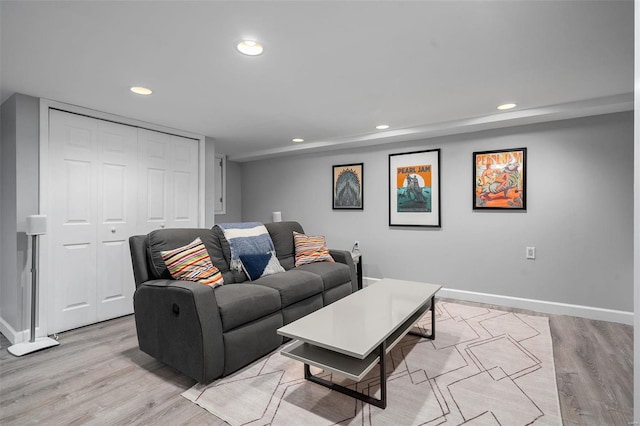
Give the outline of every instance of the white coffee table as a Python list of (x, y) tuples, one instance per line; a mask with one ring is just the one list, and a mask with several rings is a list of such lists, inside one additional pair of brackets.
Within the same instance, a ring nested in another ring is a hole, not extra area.
[[(282, 350), (282, 354), (304, 363), (305, 379), (382, 408), (386, 408), (387, 399), (386, 392), (385, 355), (408, 333), (414, 334), (431, 339), (435, 339), (435, 293), (442, 287), (438, 285), (385, 278), (369, 286), (285, 326), (279, 329), (278, 334), (295, 339), (293, 343)], [(380, 368), (380, 400), (310, 374), (310, 365), (318, 367), (359, 382), (377, 363)], [(412, 326), (431, 308), (431, 332), (427, 334), (412, 332)]]

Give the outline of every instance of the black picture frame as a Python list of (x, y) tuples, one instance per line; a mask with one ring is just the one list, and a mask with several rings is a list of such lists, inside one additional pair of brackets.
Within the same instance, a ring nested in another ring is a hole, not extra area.
[(441, 227), (440, 154), (440, 149), (427, 150), (402, 153), (389, 154), (389, 226), (418, 227)]
[(473, 210), (526, 211), (527, 205), (527, 195), (526, 191), (527, 177), (527, 148), (506, 149), (473, 152), (473, 180), (472, 201)]
[(363, 210), (364, 206), (363, 197), (364, 199), (364, 184), (363, 180), (364, 166), (363, 162), (350, 164), (334, 165), (332, 176), (332, 206), (333, 210)]

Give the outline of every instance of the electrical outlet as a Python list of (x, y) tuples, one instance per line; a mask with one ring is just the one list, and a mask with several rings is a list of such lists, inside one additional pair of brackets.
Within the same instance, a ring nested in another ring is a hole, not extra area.
[(536, 256), (536, 252), (535, 254), (536, 248), (534, 247), (526, 247), (526, 259), (530, 259), (535, 260)]

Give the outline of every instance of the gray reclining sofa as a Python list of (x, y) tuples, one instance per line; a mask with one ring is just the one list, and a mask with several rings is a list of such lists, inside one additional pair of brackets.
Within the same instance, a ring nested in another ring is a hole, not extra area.
[[(274, 245), (278, 259), (286, 271), (249, 281), (243, 272), (230, 270), (230, 248), (222, 230), (216, 226), (212, 229), (163, 229), (154, 231), (147, 235), (133, 236), (129, 239), (136, 287), (134, 298), (134, 310), (139, 346), (141, 350), (201, 383), (208, 383), (215, 379), (229, 374), (274, 350), (283, 343), (283, 338), (275, 332), (279, 328), (357, 290), (356, 270), (349, 251), (329, 250), (336, 263), (320, 262), (294, 267), (295, 255), (293, 231), (304, 233), (298, 222), (265, 223)], [(194, 282), (173, 280), (159, 252), (183, 246), (193, 241), (197, 236), (202, 240), (214, 265), (223, 273), (225, 285), (213, 287)]]

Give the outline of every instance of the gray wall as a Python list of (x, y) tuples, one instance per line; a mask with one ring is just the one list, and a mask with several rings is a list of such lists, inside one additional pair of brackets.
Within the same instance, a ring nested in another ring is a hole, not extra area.
[[(633, 113), (621, 113), (458, 135), (368, 149), (258, 161), (242, 164), (242, 220), (270, 222), (272, 211), (282, 211), (283, 220), (299, 220), (307, 233), (325, 234), (330, 247), (350, 249), (355, 239), (360, 241), (364, 262), (364, 275), (434, 282), (453, 289), (627, 311), (633, 311)], [(388, 224), (388, 154), (441, 147), (442, 229), (390, 228)], [(528, 147), (528, 212), (474, 212), (471, 207), (472, 153), (476, 151)], [(364, 211), (333, 211), (331, 207), (331, 165), (364, 162)], [(534, 261), (525, 259), (525, 246), (536, 246), (538, 258)]]
[[(634, 155), (634, 180), (635, 184), (634, 205), (634, 254), (634, 292), (635, 306), (634, 319), (634, 421), (640, 425), (640, 314), (640, 206), (640, 137), (640, 117), (636, 115), (634, 121), (635, 128)], [(636, 70), (640, 70), (640, 43), (636, 43)], [(640, 111), (640, 97), (636, 96), (635, 103), (635, 110)], [(640, 8), (636, 8), (636, 22), (640, 22)], [(636, 40), (640, 39), (640, 27), (636, 25)]]
[[(635, 255), (634, 272), (634, 298), (635, 300), (634, 327), (634, 421), (640, 425), (640, 117), (635, 115), (634, 124), (635, 136), (634, 144), (635, 148), (634, 153), (634, 180), (635, 184), (634, 203), (634, 251)], [(635, 40), (636, 42), (634, 48), (635, 54), (634, 58), (635, 64), (635, 76), (636, 88), (640, 79), (640, 32), (640, 25), (636, 24), (640, 21), (640, 7), (636, 6), (634, 12), (636, 25), (634, 26)], [(636, 95), (634, 101), (635, 111), (640, 111), (640, 96)]]
[(242, 187), (241, 166), (239, 163), (227, 160), (226, 163), (226, 189), (225, 214), (219, 214), (215, 215), (215, 223), (227, 223), (240, 222), (243, 220), (242, 215)]
[(0, 318), (17, 332), (29, 328), (30, 293), (31, 279), (30, 270), (30, 250), (27, 237), (25, 233), (26, 216), (38, 213), (38, 188), (39, 116), (39, 102), (37, 98), (16, 94), (2, 104), (2, 177), (0, 185), (1, 210), (0, 239), (3, 255), (0, 259)]
[(3, 256), (0, 257), (0, 316), (13, 328), (17, 325), (18, 300), (17, 295), (18, 290), (16, 272), (16, 216), (15, 202), (16, 198), (16, 165), (15, 161), (16, 155), (16, 97), (14, 95), (2, 104), (2, 148), (0, 184), (0, 241)]

